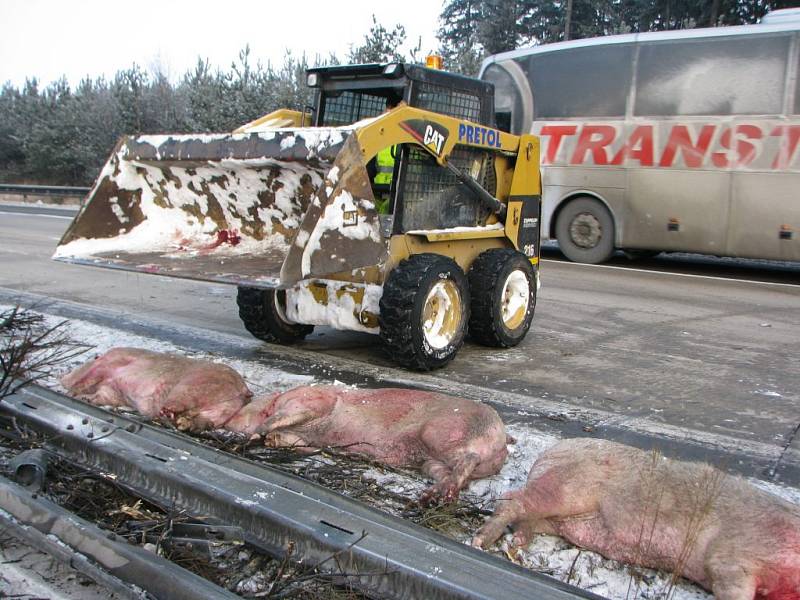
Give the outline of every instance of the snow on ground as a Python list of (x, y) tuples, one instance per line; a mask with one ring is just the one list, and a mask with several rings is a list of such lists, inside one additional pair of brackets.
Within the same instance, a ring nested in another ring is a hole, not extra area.
[[(169, 342), (112, 329), (81, 320), (70, 320), (66, 330), (73, 339), (91, 345), (94, 349), (81, 356), (76, 357), (62, 369), (43, 383), (64, 392), (64, 389), (56, 379), (62, 375), (98, 355), (102, 354), (115, 347), (134, 347), (159, 352), (179, 353), (194, 358), (209, 360), (214, 362), (227, 364), (241, 374), (255, 395), (272, 391), (285, 390), (301, 385), (306, 385), (314, 382), (314, 378), (310, 376), (290, 374), (261, 362), (240, 360), (233, 358), (224, 358), (214, 354), (205, 352), (196, 352), (176, 345)], [(48, 327), (64, 321), (64, 318), (48, 315), (43, 313)], [(0, 305), (0, 313), (13, 307)]]
[[(581, 550), (557, 537), (541, 535), (524, 550), (514, 551), (509, 548), (510, 534), (494, 546), (517, 563), (560, 580), (569, 582), (607, 598), (623, 600), (665, 598), (676, 600), (711, 599), (711, 595), (683, 579), (673, 585), (669, 575), (646, 569), (632, 568), (589, 551)], [(92, 356), (120, 346), (132, 346), (160, 352), (174, 352), (227, 364), (239, 372), (256, 394), (272, 390), (284, 390), (295, 386), (314, 383), (315, 379), (310, 376), (288, 374), (261, 362), (232, 359), (186, 349), (164, 341), (128, 333), (78, 320), (70, 320), (68, 330), (73, 339), (91, 344), (96, 349), (81, 358), (76, 358), (68, 368), (74, 368)], [(515, 443), (508, 446), (509, 456), (501, 472), (494, 477), (473, 482), (465, 492), (477, 502), (492, 507), (495, 500), (504, 493), (522, 487), (532, 464), (543, 451), (557, 442), (559, 438), (519, 424), (506, 426)], [(427, 481), (397, 473), (370, 469), (364, 474), (396, 492), (415, 499), (429, 485)], [(789, 501), (800, 504), (800, 490), (758, 480), (751, 479), (752, 483)], [(64, 319), (45, 314), (49, 326)], [(54, 377), (43, 383), (62, 389)], [(0, 305), (0, 313), (12, 307)], [(320, 383), (339, 383), (334, 380)]]
[(114, 600), (120, 597), (106, 588), (52, 557), (29, 546), (3, 531), (0, 535), (0, 598), (17, 598), (28, 600), (38, 598), (52, 600)]

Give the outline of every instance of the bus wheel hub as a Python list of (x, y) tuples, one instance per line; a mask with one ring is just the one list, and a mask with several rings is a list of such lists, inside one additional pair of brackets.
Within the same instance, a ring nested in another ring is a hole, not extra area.
[(569, 231), (572, 241), (578, 246), (584, 248), (594, 248), (600, 241), (602, 237), (602, 228), (598, 219), (593, 215), (589, 213), (581, 213), (574, 218), (570, 225)]

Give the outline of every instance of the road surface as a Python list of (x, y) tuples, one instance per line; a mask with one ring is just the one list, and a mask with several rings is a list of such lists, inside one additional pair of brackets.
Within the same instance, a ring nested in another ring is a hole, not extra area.
[[(756, 444), (800, 450), (800, 393), (797, 385), (800, 375), (800, 265), (761, 266), (733, 261), (699, 261), (682, 257), (662, 258), (634, 264), (623, 259), (605, 267), (564, 262), (550, 252), (542, 262), (542, 287), (531, 332), (519, 347), (507, 350), (488, 349), (468, 342), (451, 365), (430, 375), (454, 389), (463, 384), (484, 389), (488, 398), (501, 402), (506, 395), (515, 408), (579, 414), (582, 410), (595, 415), (595, 424), (623, 426), (627, 423), (645, 423), (639, 429), (657, 433), (661, 428), (728, 440), (728, 446)], [(232, 335), (248, 336), (237, 317), (235, 291), (232, 287), (56, 263), (49, 258), (69, 219), (55, 214), (22, 214), (0, 206), (0, 286), (8, 294), (27, 292), (113, 310), (131, 316), (162, 319)], [(395, 369), (373, 335), (320, 328), (298, 347), (313, 354), (353, 360), (371, 369)]]

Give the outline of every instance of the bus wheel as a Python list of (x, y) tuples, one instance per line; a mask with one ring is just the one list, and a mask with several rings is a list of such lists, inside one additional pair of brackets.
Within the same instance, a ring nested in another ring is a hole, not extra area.
[(528, 257), (521, 253), (512, 249), (491, 249), (482, 253), (474, 260), (468, 275), (472, 302), (469, 333), (476, 342), (487, 346), (508, 348), (519, 344), (525, 336), (530, 326), (534, 311), (536, 298), (536, 275)]
[(598, 200), (587, 197), (580, 197), (569, 202), (559, 213), (556, 223), (556, 237), (561, 251), (569, 259), (575, 262), (594, 264), (602, 263), (610, 258), (614, 251), (614, 224), (612, 216), (606, 207)]

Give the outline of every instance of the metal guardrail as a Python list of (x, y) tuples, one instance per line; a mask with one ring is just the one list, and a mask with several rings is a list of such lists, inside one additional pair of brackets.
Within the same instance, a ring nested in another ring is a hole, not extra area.
[(74, 400), (41, 387), (32, 386), (2, 400), (0, 411), (45, 436), (48, 449), (73, 461), (96, 470), (114, 474), (116, 481), (157, 504), (174, 506), (195, 515), (204, 515), (213, 522), (241, 527), (246, 540), (273, 555), (282, 556), (294, 548), (292, 557), (308, 564), (326, 563), (324, 567), (371, 595), (400, 600), (419, 598), (434, 600), (496, 600), (515, 598), (519, 600), (601, 598), (595, 595), (528, 570), (424, 528), (372, 508), (303, 479), (213, 449), (187, 438)]
[(70, 566), (116, 593), (119, 597), (131, 600), (145, 600), (154, 596), (160, 600), (194, 600), (198, 598), (213, 600), (236, 600), (240, 597), (235, 595), (159, 556), (140, 547), (131, 545), (124, 539), (101, 529), (37, 494), (0, 477), (0, 527), (39, 550)]
[(61, 197), (68, 196), (77, 196), (82, 197), (89, 193), (91, 188), (87, 187), (61, 186), (47, 186), (20, 184), (4, 184), (0, 183), (0, 194), (36, 195)]

